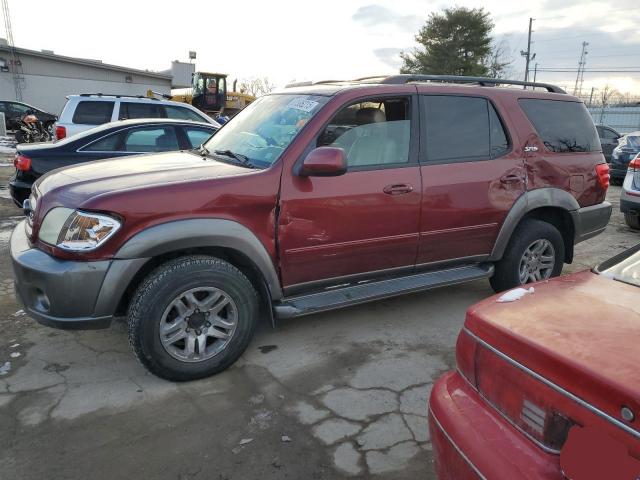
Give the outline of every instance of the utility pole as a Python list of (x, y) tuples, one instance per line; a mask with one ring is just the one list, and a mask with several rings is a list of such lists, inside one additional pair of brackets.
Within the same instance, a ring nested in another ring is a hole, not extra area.
[(528, 35), (527, 50), (525, 51), (520, 51), (521, 55), (525, 57), (526, 59), (525, 73), (524, 80), (528, 82), (529, 74), (529, 64), (532, 59), (531, 52), (531, 44), (532, 28), (533, 18), (529, 19)]
[(588, 106), (589, 107), (593, 106), (592, 105), (592, 103), (595, 87), (592, 87), (589, 99)]
[(535, 83), (537, 78), (537, 74), (538, 62), (536, 62), (534, 66), (534, 73), (533, 82)]
[(22, 82), (24, 81), (22, 65), (20, 60), (14, 43), (9, 9), (8, 0), (2, 0), (2, 7), (3, 11), (6, 35), (10, 54), (9, 67), (11, 71), (14, 85), (16, 101), (22, 101)]
[(582, 43), (582, 48), (576, 80), (573, 93), (575, 95), (580, 95), (581, 93), (584, 77), (584, 73), (586, 62), (586, 55), (588, 54), (587, 47), (590, 44), (584, 40)]

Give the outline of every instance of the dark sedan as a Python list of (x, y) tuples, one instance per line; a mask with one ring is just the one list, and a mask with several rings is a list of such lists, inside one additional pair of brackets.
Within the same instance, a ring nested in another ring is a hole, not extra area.
[(611, 156), (610, 170), (611, 183), (621, 185), (626, 175), (629, 164), (636, 156), (640, 151), (640, 131), (636, 131), (624, 135), (619, 141), (618, 145), (614, 149)]
[(25, 103), (14, 101), (0, 101), (0, 112), (5, 114), (6, 130), (15, 130), (20, 127), (18, 123), (24, 114), (32, 113), (36, 115), (38, 119), (42, 122), (47, 129), (57, 120), (57, 116)]
[(23, 201), (29, 197), (32, 185), (40, 176), (54, 169), (94, 160), (122, 157), (157, 152), (195, 149), (208, 139), (217, 129), (211, 124), (169, 119), (139, 119), (114, 122), (102, 125), (54, 143), (24, 144), (18, 145), (14, 164), (17, 172), (10, 180), (9, 185), (12, 198), (16, 205), (22, 206)]

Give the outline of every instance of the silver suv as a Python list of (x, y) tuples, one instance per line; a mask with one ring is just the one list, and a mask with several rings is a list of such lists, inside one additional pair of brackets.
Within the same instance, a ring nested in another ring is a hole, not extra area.
[(166, 118), (210, 123), (217, 128), (221, 126), (213, 119), (189, 104), (140, 96), (110, 95), (97, 93), (99, 94), (89, 94), (71, 95), (67, 97), (67, 101), (58, 120), (54, 125), (54, 137), (58, 140), (106, 123), (119, 120), (147, 118)]

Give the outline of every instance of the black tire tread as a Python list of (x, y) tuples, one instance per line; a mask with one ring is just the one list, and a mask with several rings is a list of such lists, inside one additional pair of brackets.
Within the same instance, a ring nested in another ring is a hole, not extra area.
[(632, 229), (636, 230), (640, 230), (640, 215), (636, 215), (629, 213), (625, 213), (624, 216), (626, 224)]
[[(174, 259), (162, 264), (151, 271), (148, 275), (139, 285), (131, 299), (127, 313), (128, 335), (130, 346), (139, 362), (152, 373), (168, 380), (177, 381), (184, 381), (211, 375), (189, 376), (167, 374), (152, 358), (144, 353), (141, 343), (141, 331), (140, 324), (143, 318), (142, 305), (148, 292), (154, 290), (170, 276), (184, 269), (194, 266), (203, 266), (214, 270), (226, 272), (233, 275), (245, 285), (246, 292), (249, 292), (257, 307), (258, 301), (258, 294), (249, 279), (237, 268), (228, 262), (218, 258), (204, 255), (194, 255)], [(225, 363), (224, 367), (219, 369), (220, 372), (236, 361), (237, 357)]]

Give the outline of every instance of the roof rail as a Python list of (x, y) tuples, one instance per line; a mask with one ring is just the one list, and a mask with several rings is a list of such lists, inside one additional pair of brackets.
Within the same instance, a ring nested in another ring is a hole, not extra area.
[(351, 80), (328, 80), (296, 82), (288, 84), (285, 88), (326, 84), (357, 83), (372, 83), (391, 84), (398, 85), (413, 82), (435, 82), (458, 83), (469, 83), (484, 86), (513, 85), (545, 88), (548, 92), (566, 94), (566, 91), (559, 87), (551, 84), (535, 82), (482, 77), (443, 75), (403, 74), (389, 76), (387, 75), (381, 75), (364, 77)]
[(146, 99), (159, 101), (159, 99), (154, 97), (149, 97), (142, 95), (131, 95), (119, 94), (97, 93), (82, 93), (78, 96), (84, 97), (88, 97), (95, 96), (102, 97), (104, 96), (120, 98), (131, 98)]
[(380, 83), (387, 84), (405, 84), (411, 82), (439, 82), (462, 83), (471, 83), (478, 84), (482, 86), (511, 85), (515, 85), (537, 87), (546, 89), (548, 92), (566, 94), (566, 92), (561, 88), (551, 84), (525, 81), (501, 79), (496, 78), (464, 76), (442, 75), (400, 74), (398, 75), (388, 76), (382, 79)]

